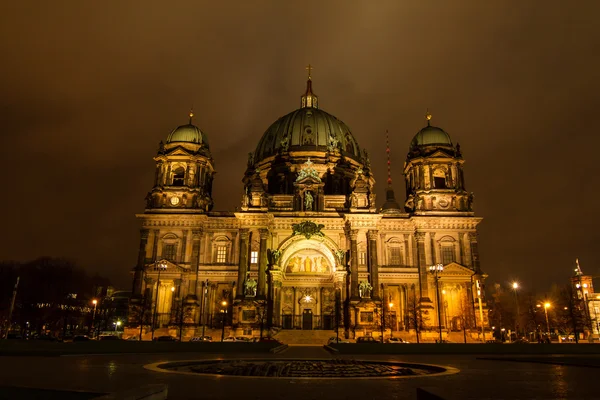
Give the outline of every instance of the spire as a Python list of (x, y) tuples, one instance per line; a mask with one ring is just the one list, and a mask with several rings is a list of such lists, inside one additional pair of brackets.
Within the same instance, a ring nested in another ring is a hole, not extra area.
[(392, 185), (391, 170), (390, 151), (389, 138), (389, 134), (386, 129), (386, 145), (387, 163), (388, 177), (387, 182), (386, 197), (386, 201), (382, 207), (380, 212), (387, 214), (397, 214), (402, 212), (399, 205), (395, 198), (394, 191)]
[(192, 125), (192, 121), (194, 116), (193, 110), (193, 106), (190, 110), (189, 115), (189, 125)]
[(581, 276), (583, 275), (582, 271), (580, 267), (578, 258), (576, 258), (576, 266), (575, 273), (576, 271), (576, 276)]
[(389, 138), (389, 133), (387, 129), (386, 132), (386, 145), (387, 163), (387, 167), (388, 177), (387, 182), (388, 186), (392, 186), (391, 169), (390, 153)]
[(430, 121), (432, 118), (431, 112), (430, 114), (428, 108), (425, 116), (425, 117), (427, 121), (427, 125), (430, 126)]
[(305, 94), (301, 98), (301, 108), (308, 108), (306, 107), (318, 108), (318, 99), (316, 95), (312, 91), (312, 78), (311, 74), (314, 67), (310, 64), (305, 68), (308, 72), (307, 86)]

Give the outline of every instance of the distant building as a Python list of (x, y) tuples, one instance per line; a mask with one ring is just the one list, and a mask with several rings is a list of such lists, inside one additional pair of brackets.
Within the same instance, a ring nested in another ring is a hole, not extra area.
[(579, 260), (577, 258), (576, 263), (575, 275), (571, 279), (572, 284), (579, 302), (581, 302), (576, 306), (581, 306), (584, 312), (586, 322), (585, 331), (590, 332), (597, 338), (600, 333), (600, 294), (596, 294), (594, 291), (593, 282), (593, 276), (583, 274), (579, 264)]
[[(386, 314), (385, 326), (395, 331), (415, 329), (415, 318), (422, 329), (438, 327), (438, 308), (443, 328), (482, 327), (475, 309), (478, 283), (484, 279), (479, 260), (477, 228), (482, 219), (473, 213), (473, 194), (466, 190), (462, 152), (445, 131), (430, 124), (431, 115), (427, 115), (427, 125), (412, 138), (403, 171), (406, 187), (406, 202), (401, 207), (396, 200), (389, 172), (385, 203), (377, 208), (374, 188), (375, 179), (366, 149), (362, 149), (346, 124), (321, 108), (309, 77), (300, 108), (276, 120), (266, 131), (251, 154), (243, 177), (241, 204), (237, 212), (214, 212), (212, 194), (215, 166), (206, 135), (194, 123), (191, 112), (189, 122), (172, 131), (158, 149), (153, 189), (147, 194), (145, 213), (137, 215), (142, 225), (138, 260), (134, 272), (131, 326), (154, 323), (156, 327), (167, 327), (182, 319), (186, 327), (218, 326), (222, 320), (239, 332), (248, 333), (262, 325), (284, 329), (343, 329), (351, 338), (378, 329), (383, 306)], [(429, 266), (443, 264), (438, 291)]]

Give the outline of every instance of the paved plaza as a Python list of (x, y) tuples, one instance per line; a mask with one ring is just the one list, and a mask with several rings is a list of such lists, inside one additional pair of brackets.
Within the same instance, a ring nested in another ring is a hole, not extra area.
[[(57, 399), (91, 398), (86, 392), (108, 393), (149, 384), (162, 383), (169, 385), (169, 399), (302, 399), (416, 399), (416, 388), (423, 388), (448, 400), (457, 399), (595, 399), (600, 398), (595, 380), (600, 367), (600, 356), (524, 356), (428, 355), (363, 355), (333, 354), (318, 346), (292, 346), (280, 353), (234, 354), (180, 353), (80, 355), (46, 357), (34, 356), (0, 356), (0, 399), (43, 398), (48, 399), (52, 396), (31, 396), (37, 392), (20, 392), (14, 387), (79, 391), (83, 393), (67, 395), (57, 392)], [(380, 379), (337, 379), (257, 378), (226, 376), (206, 376), (153, 371), (143, 366), (165, 361), (215, 359), (228, 359), (250, 358), (295, 359), (359, 359), (434, 364), (459, 369), (458, 373), (449, 375)]]

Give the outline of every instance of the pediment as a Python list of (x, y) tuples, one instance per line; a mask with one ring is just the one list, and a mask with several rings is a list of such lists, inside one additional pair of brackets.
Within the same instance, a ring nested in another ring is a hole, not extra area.
[(190, 156), (193, 154), (189, 152), (189, 151), (182, 147), (175, 147), (177, 148), (173, 149), (167, 153), (167, 156)]
[(473, 270), (467, 267), (455, 262), (453, 262), (446, 265), (444, 265), (443, 275), (450, 276), (471, 276), (475, 273), (474, 272)]
[(454, 158), (453, 156), (447, 153), (442, 150), (438, 149), (433, 153), (427, 156), (427, 158)]
[(322, 183), (322, 181), (317, 177), (311, 176), (313, 175), (309, 175), (297, 181), (296, 180), (296, 185), (317, 185)]
[(186, 272), (190, 270), (190, 266), (180, 265), (165, 259), (162, 259), (151, 265), (150, 268), (155, 269), (155, 265), (166, 265), (166, 268), (162, 269), (160, 273), (179, 272)]

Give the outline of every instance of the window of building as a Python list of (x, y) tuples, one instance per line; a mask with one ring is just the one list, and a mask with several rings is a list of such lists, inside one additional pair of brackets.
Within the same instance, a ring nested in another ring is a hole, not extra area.
[(219, 263), (225, 263), (227, 260), (227, 246), (218, 246), (217, 249), (216, 262)]
[(255, 321), (256, 317), (256, 311), (254, 310), (243, 310), (242, 313), (242, 320), (245, 321)]
[(178, 167), (173, 173), (173, 181), (172, 185), (175, 186), (184, 186), (185, 171), (182, 167)]
[(446, 179), (443, 177), (434, 177), (434, 184), (435, 188), (441, 189), (445, 189), (447, 188), (446, 183)]
[(258, 251), (251, 251), (250, 262), (252, 264), (258, 264)]
[(359, 253), (359, 265), (366, 265), (366, 252), (362, 251), (360, 252)]
[(175, 262), (176, 260), (177, 244), (168, 243), (163, 245), (163, 258), (170, 261)]
[(398, 246), (392, 246), (394, 247), (390, 247), (390, 265), (402, 265), (402, 261), (401, 248)]
[(445, 265), (451, 263), (455, 261), (455, 257), (454, 246), (447, 245), (443, 245), (441, 248), (442, 263)]
[(360, 312), (360, 322), (363, 323), (373, 323), (374, 318), (373, 317), (373, 312)]

